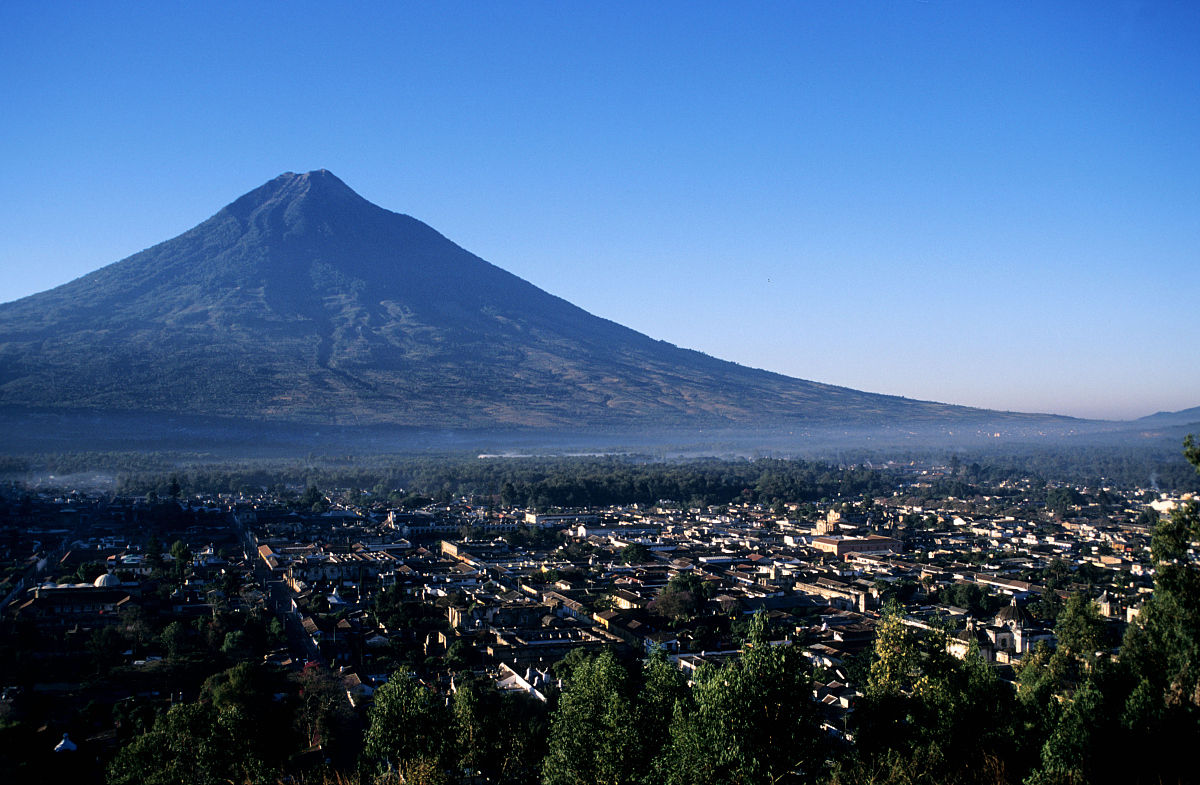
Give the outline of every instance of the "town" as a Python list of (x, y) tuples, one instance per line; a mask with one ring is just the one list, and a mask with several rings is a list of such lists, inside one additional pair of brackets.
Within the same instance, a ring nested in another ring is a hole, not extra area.
[[(1193, 496), (1143, 488), (1071, 485), (1027, 478), (946, 486), (965, 470), (958, 465), (902, 466), (887, 473), (891, 493), (870, 492), (803, 501), (735, 499), (702, 507), (675, 500), (576, 508), (533, 509), (505, 504), (499, 494), (436, 501), (395, 488), (390, 495), (355, 488), (277, 487), (256, 492), (189, 493), (176, 480), (140, 496), (6, 484), (0, 502), (3, 614), (0, 764), (23, 782), (59, 770), (82, 782), (140, 781), (118, 770), (134, 756), (124, 751), (180, 706), (241, 703), (272, 750), (258, 761), (280, 777), (358, 770), (374, 736), (372, 706), (388, 685), (402, 679), (447, 703), (467, 682), (526, 719), (539, 739), (532, 748), (455, 768), (467, 782), (554, 780), (542, 761), (572, 675), (607, 652), (625, 662), (664, 660), (687, 683), (742, 657), (752, 637), (796, 653), (805, 665), (816, 726), (831, 749), (853, 747), (860, 727), (856, 721), (882, 628), (893, 623), (957, 658), (983, 662), (997, 683), (1018, 684), (1026, 664), (1059, 648), (1064, 628), (1088, 627), (1088, 658), (1119, 658), (1121, 640), (1155, 590), (1155, 525), (1191, 503)], [(970, 496), (942, 495), (946, 487), (971, 489)]]

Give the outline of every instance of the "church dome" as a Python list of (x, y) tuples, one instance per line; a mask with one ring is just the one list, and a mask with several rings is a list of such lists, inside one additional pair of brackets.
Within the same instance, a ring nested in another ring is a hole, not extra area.
[(1034, 626), (1034, 622), (1031, 616), (1025, 609), (1018, 605), (1015, 597), (1010, 604), (999, 611), (993, 622), (998, 626), (1007, 624), (1014, 627), (1028, 628)]
[(100, 588), (120, 586), (121, 581), (117, 576), (111, 573), (104, 573), (96, 578), (92, 585), (95, 587)]

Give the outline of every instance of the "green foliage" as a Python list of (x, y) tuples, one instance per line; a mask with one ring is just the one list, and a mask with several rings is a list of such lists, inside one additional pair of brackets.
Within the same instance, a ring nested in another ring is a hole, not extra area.
[(282, 646), (287, 642), (285, 627), (278, 617), (273, 617), (268, 624), (267, 630), (268, 636), (268, 644), (273, 647)]
[(466, 640), (461, 638), (457, 638), (450, 644), (444, 657), (444, 662), (446, 667), (452, 670), (458, 671), (466, 667), (473, 655), (471, 644)]
[(941, 590), (939, 596), (939, 601), (943, 604), (965, 609), (973, 616), (977, 618), (989, 618), (995, 615), (1002, 605), (1003, 601), (984, 587), (975, 583), (962, 582), (953, 584)]
[(319, 747), (335, 760), (349, 764), (360, 757), (362, 739), (357, 718), (352, 712), (346, 697), (345, 688), (339, 676), (323, 668), (307, 667), (291, 678), (291, 690), (298, 694), (288, 707), (291, 728), (299, 738), (301, 748)]
[(414, 601), (400, 589), (396, 587), (388, 587), (374, 594), (372, 602), (375, 615), (379, 622), (391, 630), (430, 630), (443, 628), (446, 621), (445, 611), (431, 603)]
[(104, 563), (97, 561), (89, 561), (79, 565), (74, 575), (76, 582), (93, 583), (95, 579), (106, 572), (106, 567)]
[(1059, 615), (1054, 629), (1059, 647), (1072, 655), (1089, 661), (1094, 660), (1097, 652), (1105, 647), (1104, 622), (1095, 603), (1082, 593), (1074, 593), (1069, 598), (1065, 607)]
[(129, 696), (114, 704), (111, 711), (112, 722), (117, 726), (118, 739), (124, 743), (133, 738), (149, 731), (158, 717), (159, 713), (151, 700), (140, 696)]
[[(1129, 693), (1119, 714), (1125, 733), (1151, 757), (1165, 780), (1184, 780), (1191, 774), (1191, 753), (1200, 742), (1200, 569), (1188, 553), (1200, 543), (1200, 506), (1190, 501), (1159, 522), (1151, 539), (1156, 570), (1154, 592), (1144, 603), (1135, 621), (1127, 629), (1123, 643), (1121, 663), (1128, 671)], [(1188, 459), (1200, 472), (1200, 451), (1190, 436), (1184, 445)]]
[(376, 691), (370, 712), (363, 752), (366, 758), (382, 765), (388, 763), (401, 768), (423, 761), (436, 761), (443, 769), (450, 751), (451, 733), (451, 715), (443, 697), (397, 671), (390, 680)]
[(122, 652), (127, 648), (128, 644), (124, 638), (114, 627), (106, 626), (94, 630), (89, 637), (87, 647), (98, 670), (102, 672), (120, 663), (122, 659)]
[(163, 564), (163, 551), (162, 544), (158, 538), (152, 534), (149, 538), (145, 546), (145, 558), (147, 566), (153, 570), (157, 570), (161, 568)]
[(542, 771), (544, 783), (648, 783), (661, 781), (657, 760), (667, 742), (672, 714), (678, 702), (688, 700), (688, 690), (681, 673), (669, 662), (662, 651), (655, 649), (640, 669), (624, 665), (609, 649), (596, 656), (571, 655), (556, 667), (556, 673), (570, 673), (568, 683), (551, 718), (550, 741)]
[(651, 552), (649, 548), (641, 543), (630, 543), (623, 548), (621, 552), (621, 559), (626, 564), (641, 564), (649, 561)]
[(948, 654), (946, 634), (917, 629), (904, 624), (899, 607), (893, 606), (881, 617), (866, 684), (853, 716), (856, 745), (853, 756), (839, 766), (834, 780), (839, 783), (904, 782), (970, 783), (980, 781), (985, 771), (1003, 770), (1007, 765), (1020, 769), (1022, 724), (1019, 706), (1010, 687), (1001, 681), (973, 647), (962, 661)]
[[(384, 781), (445, 782), (457, 779), (497, 782), (760, 782), (820, 779), (829, 760), (833, 783), (1138, 783), (1190, 781), (1200, 730), (1200, 573), (1193, 556), (1200, 536), (1200, 515), (1194, 503), (1156, 521), (1154, 533), (1155, 587), (1126, 633), (1119, 657), (1104, 656), (1106, 623), (1083, 594), (1060, 606), (1047, 594), (1043, 618), (1057, 617), (1058, 650), (1042, 647), (1026, 655), (1018, 671), (1019, 692), (1014, 693), (978, 655), (959, 661), (946, 654), (946, 637), (905, 626), (894, 607), (880, 621), (877, 641), (862, 667), (845, 668), (863, 694), (850, 718), (856, 746), (833, 751), (817, 730), (809, 673), (795, 646), (766, 646), (762, 618), (732, 625), (746, 645), (739, 660), (698, 673), (691, 688), (660, 652), (638, 668), (621, 662), (613, 652), (593, 657), (576, 650), (554, 669), (568, 683), (561, 695), (550, 689), (552, 710), (523, 696), (501, 695), (485, 681), (460, 676), (454, 697), (437, 694), (400, 675), (379, 692), (369, 720), (364, 761)], [(244, 664), (207, 680), (199, 704), (183, 704), (156, 719), (154, 706), (132, 702), (112, 714), (123, 722), (117, 739), (126, 743), (108, 770), (111, 782), (249, 782), (283, 770), (277, 755), (312, 745), (358, 752), (360, 747), (343, 688), (334, 676), (307, 668), (288, 689), (267, 669)], [(219, 650), (234, 658), (257, 658), (260, 647), (283, 631), (276, 620), (220, 612), (190, 625), (172, 621), (157, 638), (170, 655), (162, 667), (167, 684), (199, 685)], [(532, 486), (543, 500), (599, 496), (617, 485), (589, 485), (594, 463), (579, 471), (550, 462), (490, 466), (447, 489), (443, 471), (439, 496), (504, 475), (511, 495)], [(374, 595), (375, 615), (392, 629), (437, 630), (446, 622), (439, 610), (391, 588)], [(115, 665), (128, 642), (153, 646), (153, 626), (123, 614), (120, 625), (93, 632), (85, 647), (98, 665)], [(742, 486), (736, 497), (762, 499), (789, 487), (788, 471), (731, 462), (714, 488)], [(700, 613), (713, 585), (684, 572), (672, 579), (664, 593), (680, 604), (679, 619)], [(944, 589), (942, 598), (986, 617), (997, 609), (997, 600), (975, 585)], [(1057, 588), (1086, 579), (1090, 568), (1072, 569), (1061, 560), (1027, 577)], [(636, 495), (664, 486), (640, 485), (636, 478), (670, 478), (672, 471), (624, 469)], [(718, 627), (723, 635), (728, 617), (704, 617)], [(960, 466), (959, 481), (984, 471)], [(513, 537), (541, 537), (545, 531), (529, 529)], [(281, 704), (271, 697), (282, 690), (294, 695)], [(171, 548), (173, 555), (187, 554), (181, 541)], [(396, 662), (411, 653), (397, 649)]]
[(660, 591), (657, 597), (647, 606), (649, 610), (675, 623), (690, 620), (700, 614), (707, 602), (715, 593), (714, 584), (701, 578), (691, 571), (676, 573)]
[(862, 691), (867, 698), (879, 698), (901, 694), (911, 687), (912, 678), (920, 671), (922, 652), (918, 646), (918, 632), (903, 623), (902, 608), (894, 604), (887, 607), (877, 626), (873, 655), (868, 673), (868, 679)]
[(689, 591), (676, 589), (668, 586), (663, 588), (655, 599), (648, 604), (648, 610), (666, 619), (673, 624), (690, 620), (696, 617), (701, 606), (701, 601), (696, 595)]
[(1085, 502), (1083, 495), (1074, 486), (1051, 487), (1047, 492), (1046, 507), (1061, 517), (1069, 514), (1072, 508)]
[(668, 783), (727, 783), (814, 782), (820, 776), (827, 756), (812, 691), (811, 674), (799, 649), (790, 645), (772, 646), (766, 640), (764, 615), (758, 614), (739, 657), (718, 668), (704, 668), (696, 675), (690, 701), (677, 700), (669, 732), (670, 741), (658, 765), (659, 774)]
[(297, 500), (295, 504), (296, 508), (300, 510), (321, 513), (328, 511), (329, 505), (325, 495), (314, 485), (309, 485), (304, 493)]
[(1200, 445), (1197, 444), (1193, 435), (1189, 434), (1184, 438), (1184, 453), (1185, 457), (1192, 466), (1200, 470)]
[(1047, 589), (1038, 599), (1027, 606), (1027, 610), (1047, 626), (1052, 627), (1065, 606), (1057, 591)]
[(221, 646), (221, 652), (234, 661), (239, 660), (247, 656), (250, 650), (249, 644), (246, 633), (241, 630), (232, 630), (226, 634)]
[(492, 782), (522, 784), (536, 781), (540, 774), (540, 763), (545, 754), (546, 717), (544, 704), (523, 694), (501, 693), (488, 681), (466, 676), (460, 680), (451, 702), (456, 748), (455, 757), (458, 768), (480, 773)]
[(1050, 648), (1042, 641), (1030, 652), (1026, 654), (1017, 670), (1019, 700), (1026, 709), (1030, 725), (1040, 734), (1046, 734), (1057, 719), (1061, 703), (1059, 699), (1069, 688), (1077, 682), (1080, 671), (1075, 660), (1064, 651)]
[(184, 579), (189, 573), (191, 566), (192, 553), (190, 548), (187, 544), (180, 540), (176, 540), (169, 550), (174, 561), (175, 579), (177, 583), (182, 583)]
[(590, 783), (613, 785), (632, 782), (638, 773), (634, 768), (640, 741), (635, 728), (634, 683), (627, 669), (615, 656), (609, 648), (599, 655), (581, 662), (575, 668), (568, 686), (561, 696), (551, 721), (549, 748), (543, 766), (543, 782), (547, 785), (564, 785)]
[(226, 783), (260, 782), (266, 779), (265, 765), (253, 750), (251, 741), (258, 730), (249, 724), (236, 706), (220, 709), (211, 704), (186, 703), (176, 705), (156, 721), (151, 729), (120, 750), (107, 769), (107, 782), (111, 785), (222, 785)]
[(193, 649), (192, 638), (186, 626), (178, 621), (173, 621), (166, 626), (160, 636), (160, 642), (170, 658), (176, 659), (189, 653)]
[[(1022, 700), (1035, 708), (1035, 724), (1045, 735), (1038, 766), (1029, 778), (1030, 785), (1090, 783), (1094, 782), (1137, 783), (1187, 782), (1194, 779), (1193, 751), (1200, 742), (1200, 570), (1187, 554), (1200, 539), (1200, 510), (1190, 502), (1158, 522), (1151, 539), (1156, 570), (1154, 592), (1146, 599), (1135, 621), (1127, 628), (1118, 662), (1095, 657), (1100, 621), (1093, 605), (1080, 595), (1073, 596), (1055, 626), (1061, 647), (1052, 654), (1041, 650), (1028, 660), (1020, 672)], [(1200, 457), (1190, 439), (1185, 445), (1189, 460), (1200, 469)]]
[(571, 648), (564, 657), (553, 665), (553, 672), (561, 679), (568, 683), (573, 680), (575, 672), (582, 666), (590, 661), (594, 656), (582, 648)]
[(261, 708), (264, 703), (269, 702), (271, 694), (270, 681), (261, 667), (245, 661), (206, 680), (203, 686), (203, 694), (217, 709), (235, 708), (249, 717), (253, 717), (255, 711)]
[(641, 686), (635, 704), (636, 727), (640, 742), (640, 757), (637, 767), (642, 770), (641, 781), (658, 782), (662, 776), (661, 761), (670, 740), (671, 723), (677, 706), (690, 706), (691, 693), (680, 671), (667, 657), (662, 648), (654, 647), (643, 666)]

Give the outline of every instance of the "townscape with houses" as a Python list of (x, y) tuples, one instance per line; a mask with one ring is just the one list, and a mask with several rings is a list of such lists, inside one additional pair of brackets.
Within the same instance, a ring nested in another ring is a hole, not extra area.
[[(530, 510), (465, 499), (414, 507), (343, 503), (330, 491), (313, 512), (270, 493), (136, 497), (7, 486), (2, 511), (4, 670), (0, 717), (32, 750), (83, 749), (91, 761), (108, 762), (144, 717), (212, 692), (214, 674), (241, 661), (266, 662), (278, 675), (276, 700), (288, 704), (320, 688), (333, 702), (325, 709), (353, 734), (363, 732), (374, 692), (391, 679), (408, 678), (447, 695), (467, 676), (544, 704), (561, 692), (570, 664), (607, 649), (637, 659), (659, 651), (686, 676), (738, 656), (751, 617), (765, 618), (772, 643), (796, 647), (814, 668), (813, 693), (825, 733), (850, 741), (866, 662), (885, 608), (913, 630), (941, 633), (950, 654), (982, 657), (1002, 680), (1012, 681), (1024, 657), (1055, 644), (1055, 619), (1074, 594), (1084, 597), (1103, 620), (1112, 650), (1153, 589), (1151, 533), (1157, 518), (1189, 500), (1146, 489), (1055, 488), (1029, 481), (1006, 481), (1002, 494), (934, 499), (922, 491), (943, 468), (912, 471), (889, 495), (772, 505), (737, 503), (701, 508), (675, 502), (582, 509)], [(335, 755), (329, 737), (314, 721), (296, 766)]]

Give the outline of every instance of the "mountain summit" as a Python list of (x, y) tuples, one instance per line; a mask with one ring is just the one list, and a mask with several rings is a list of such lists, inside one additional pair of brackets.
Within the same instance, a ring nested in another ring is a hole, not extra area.
[(55, 289), (0, 306), (0, 406), (71, 411), (192, 414), (318, 424), (387, 424), (442, 428), (531, 427), (564, 428), (879, 423), (982, 420), (996, 413), (870, 394), (754, 370), (664, 343), (590, 314), (471, 254), (418, 220), (380, 208), (364, 199), (327, 170), (281, 175), (233, 202), (188, 232)]

